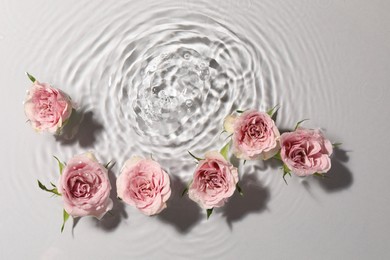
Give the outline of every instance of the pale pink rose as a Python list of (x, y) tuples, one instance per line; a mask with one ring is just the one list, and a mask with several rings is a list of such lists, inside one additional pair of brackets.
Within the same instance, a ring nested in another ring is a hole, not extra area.
[(109, 198), (111, 187), (108, 176), (108, 170), (98, 162), (92, 153), (85, 153), (74, 157), (69, 160), (63, 170), (60, 179), (58, 187), (58, 191), (62, 196), (64, 203), (64, 210), (70, 215), (74, 217), (93, 216), (100, 219), (104, 216), (106, 212), (112, 209), (113, 205), (113, 201)]
[(69, 96), (60, 90), (52, 87), (48, 84), (35, 81), (28, 93), (24, 105), (25, 113), (33, 128), (37, 131), (47, 131), (51, 133), (58, 133), (61, 128), (65, 125), (72, 112), (72, 103)]
[(261, 112), (254, 110), (249, 110), (236, 117), (232, 116), (225, 117), (224, 127), (227, 132), (233, 134), (232, 138), (233, 144), (233, 152), (236, 157), (241, 159), (250, 160), (261, 158), (265, 160), (270, 158), (276, 154), (280, 148), (278, 140), (280, 136), (280, 133), (271, 117), (266, 113)]
[(295, 174), (299, 176), (305, 176), (317, 173), (325, 173), (330, 169), (331, 165), (330, 155), (332, 154), (333, 150), (331, 142), (323, 136), (320, 130), (316, 129), (315, 130), (309, 129), (299, 128), (293, 132), (283, 133), (280, 138), (281, 148), (281, 157), (285, 165)]
[(194, 173), (193, 180), (188, 189), (189, 198), (199, 204), (203, 209), (210, 209), (223, 206), (227, 199), (232, 196), (236, 188), (236, 185), (238, 181), (238, 170), (232, 165), (217, 151), (207, 152), (204, 160), (200, 160), (198, 165)]
[(159, 213), (166, 208), (166, 202), (169, 198), (171, 194), (169, 175), (161, 168), (160, 164), (153, 160), (149, 159), (144, 159), (140, 157), (133, 157), (126, 161), (116, 182), (118, 197), (128, 204), (134, 206), (146, 215), (154, 215)]

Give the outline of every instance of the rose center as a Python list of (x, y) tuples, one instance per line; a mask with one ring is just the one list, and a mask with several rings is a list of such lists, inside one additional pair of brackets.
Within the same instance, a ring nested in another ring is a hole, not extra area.
[(68, 184), (71, 188), (70, 190), (73, 197), (78, 198), (89, 198), (93, 196), (95, 194), (101, 183), (100, 179), (94, 174), (87, 172), (81, 173), (83, 172), (79, 172), (78, 174), (73, 177), (69, 179)]
[(222, 188), (224, 185), (223, 177), (222, 179), (218, 174), (217, 170), (213, 169), (214, 170), (207, 171), (203, 171), (200, 176), (200, 190), (205, 191), (208, 189), (209, 189), (213, 190)]
[(154, 183), (147, 179), (143, 177), (137, 177), (130, 182), (129, 190), (132, 192), (137, 199), (142, 200), (147, 197), (154, 197), (155, 192), (154, 192), (156, 187), (155, 187)]

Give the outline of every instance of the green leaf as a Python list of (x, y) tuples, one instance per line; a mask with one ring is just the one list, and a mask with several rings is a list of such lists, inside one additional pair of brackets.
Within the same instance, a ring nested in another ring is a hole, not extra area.
[(188, 192), (189, 188), (192, 183), (192, 179), (187, 185), (185, 189), (183, 191), (181, 195), (182, 198), (187, 192), (188, 195)]
[(278, 111), (280, 107), (278, 106), (280, 105), (277, 105), (267, 111), (266, 113), (271, 117)]
[(238, 182), (236, 185), (237, 192), (238, 191), (241, 196), (244, 196), (244, 194), (241, 187), (240, 186)]
[(228, 154), (230, 146), (230, 140), (220, 151), (221, 155), (227, 160), (228, 160)]
[(244, 160), (243, 165), (245, 165), (247, 161), (248, 160)]
[(283, 179), (286, 184), (287, 186), (288, 184), (286, 180), (285, 177), (287, 174), (291, 177), (291, 171), (287, 166), (286, 164), (283, 164)]
[(313, 174), (314, 176), (324, 178), (329, 178), (329, 177), (323, 174), (319, 173), (317, 173), (317, 172)]
[(229, 138), (233, 136), (233, 134), (229, 134), (225, 139), (224, 141), (228, 140)]
[(117, 199), (121, 201), (123, 200), (118, 196)]
[(333, 148), (337, 148), (341, 146), (343, 144), (341, 143), (334, 143), (332, 144)]
[(51, 182), (50, 183), (55, 189), (56, 187), (56, 185)]
[(188, 152), (192, 157), (198, 161), (203, 160), (202, 158), (197, 157), (194, 155), (189, 151)]
[(245, 112), (245, 110), (236, 110), (237, 113), (241, 113)]
[(182, 197), (187, 193), (188, 193), (189, 188), (187, 186), (183, 191), (181, 195)]
[(300, 125), (300, 124), (304, 122), (305, 121), (310, 120), (308, 119), (304, 119), (300, 121), (296, 124), (296, 125), (294, 129), (294, 132)]
[(36, 80), (35, 77), (30, 74), (27, 72), (26, 73), (26, 74), (28, 77), (32, 82), (33, 84)]
[(208, 220), (211, 215), (213, 211), (213, 208), (209, 209), (206, 210), (207, 216), (207, 218)]
[(64, 208), (63, 213), (63, 223), (61, 228), (61, 232), (62, 234), (65, 224), (69, 218), (69, 215), (65, 210)]
[(117, 163), (116, 162), (112, 160), (110, 161), (106, 164), (103, 166), (108, 170), (109, 170), (113, 167), (115, 167), (113, 166)]
[(275, 154), (273, 158), (277, 159), (278, 160), (282, 161), (281, 154), (280, 156), (280, 151), (276, 154)]
[(60, 196), (62, 195), (58, 192), (57, 188), (49, 189), (38, 180), (37, 180), (39, 188), (50, 193), (52, 193), (56, 195)]
[(65, 166), (65, 164), (59, 160), (56, 156), (52, 156), (57, 160), (58, 163), (60, 174), (62, 174), (63, 169)]

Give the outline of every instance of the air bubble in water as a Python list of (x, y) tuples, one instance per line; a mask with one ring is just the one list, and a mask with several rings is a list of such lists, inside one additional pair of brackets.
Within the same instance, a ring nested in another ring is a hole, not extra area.
[(185, 102), (185, 105), (188, 107), (192, 107), (193, 103), (193, 101), (189, 99), (188, 98)]

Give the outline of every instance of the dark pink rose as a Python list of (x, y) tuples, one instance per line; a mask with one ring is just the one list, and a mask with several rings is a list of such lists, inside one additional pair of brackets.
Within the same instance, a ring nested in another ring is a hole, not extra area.
[(204, 160), (200, 160), (194, 174), (192, 183), (190, 184), (188, 192), (189, 198), (199, 204), (203, 209), (209, 209), (223, 206), (227, 199), (232, 196), (236, 188), (236, 185), (238, 181), (238, 170), (232, 165), (217, 151), (216, 151), (206, 153)]
[(265, 160), (270, 158), (276, 154), (279, 149), (279, 145), (278, 141), (280, 134), (273, 120), (268, 114), (254, 110), (247, 110), (237, 117), (229, 116), (225, 118), (224, 126), (226, 131), (232, 133), (233, 148), (233, 152), (237, 158), (248, 160), (256, 159), (260, 158)]
[(315, 130), (309, 129), (299, 128), (293, 132), (283, 133), (280, 138), (281, 148), (281, 157), (286, 166), (295, 174), (299, 176), (305, 176), (317, 173), (325, 173), (330, 169), (331, 165), (330, 155), (332, 154), (333, 148), (331, 142), (324, 137), (320, 130)]
[(25, 113), (33, 128), (37, 131), (47, 131), (51, 133), (58, 133), (60, 129), (65, 125), (72, 112), (72, 103), (69, 97), (60, 90), (52, 87), (48, 84), (35, 81), (28, 93), (24, 106)]
[(78, 155), (69, 160), (62, 172), (59, 183), (58, 188), (59, 193), (61, 194), (64, 202), (64, 210), (70, 215), (74, 217), (93, 216), (100, 219), (104, 216), (106, 212), (112, 209), (113, 203), (111, 199), (109, 198), (111, 187), (108, 177), (108, 171), (105, 167), (98, 163), (96, 159), (92, 153), (84, 153), (86, 154)]
[(150, 159), (144, 159), (140, 157), (133, 157), (127, 161), (126, 161), (116, 182), (118, 197), (128, 204), (136, 207), (143, 213), (147, 215), (154, 215), (159, 213), (166, 208), (166, 202), (169, 198), (171, 194), (169, 175), (164, 171), (158, 163)]

